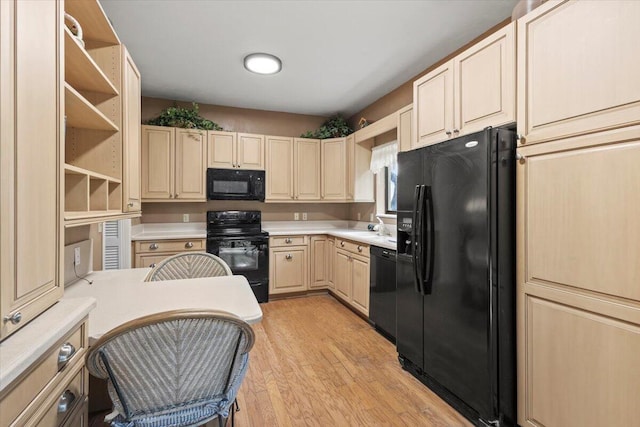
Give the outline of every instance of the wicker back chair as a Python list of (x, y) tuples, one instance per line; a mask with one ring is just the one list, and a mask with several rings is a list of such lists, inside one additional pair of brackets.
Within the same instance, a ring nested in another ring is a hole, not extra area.
[(216, 311), (201, 311), (177, 310), (146, 316), (126, 323), (108, 332), (97, 341), (87, 354), (87, 366), (90, 373), (99, 378), (106, 379), (109, 394), (114, 406), (111, 423), (113, 427), (153, 427), (168, 426), (177, 427), (201, 425), (217, 417), (221, 426), (226, 422), (227, 417), (235, 412), (233, 406), (237, 392), (248, 368), (248, 354), (254, 343), (253, 329), (244, 321), (228, 313)]
[(225, 261), (218, 257), (209, 253), (201, 252), (187, 253), (181, 253), (168, 257), (157, 264), (146, 277), (144, 281), (157, 281), (218, 276), (233, 275), (232, 271)]

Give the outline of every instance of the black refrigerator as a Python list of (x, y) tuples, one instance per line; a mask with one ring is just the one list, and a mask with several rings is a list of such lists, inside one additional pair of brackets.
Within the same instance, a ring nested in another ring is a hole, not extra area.
[(483, 131), (419, 149), (398, 154), (398, 213), (397, 292), (397, 348), (402, 366), (438, 394), (466, 417), (480, 426), (516, 426), (515, 313), (515, 154), (516, 138), (514, 132), (504, 129), (488, 128)]

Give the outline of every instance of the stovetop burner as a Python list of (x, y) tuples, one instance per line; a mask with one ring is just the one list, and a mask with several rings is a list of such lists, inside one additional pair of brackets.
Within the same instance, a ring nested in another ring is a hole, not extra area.
[(261, 211), (207, 211), (207, 236), (226, 236), (249, 235), (268, 235), (262, 231), (261, 226)]

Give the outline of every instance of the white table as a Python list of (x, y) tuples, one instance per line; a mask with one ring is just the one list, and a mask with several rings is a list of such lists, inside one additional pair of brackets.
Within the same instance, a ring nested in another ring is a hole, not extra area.
[(259, 322), (262, 318), (262, 312), (245, 276), (225, 276), (206, 278), (147, 282), (143, 281), (150, 270), (148, 267), (136, 269), (113, 270), (90, 273), (86, 279), (93, 281), (91, 285), (84, 281), (76, 282), (65, 289), (64, 298), (91, 297), (96, 299), (97, 306), (89, 315), (88, 332), (91, 342), (110, 330), (126, 322), (136, 318), (165, 311), (181, 309), (198, 309), (221, 310), (234, 314), (250, 324)]

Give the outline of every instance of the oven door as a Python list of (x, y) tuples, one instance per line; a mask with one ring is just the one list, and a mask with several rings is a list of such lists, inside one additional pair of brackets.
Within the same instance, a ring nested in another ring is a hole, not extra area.
[(217, 256), (224, 260), (229, 266), (234, 274), (245, 276), (249, 282), (264, 282), (268, 281), (269, 272), (268, 269), (269, 262), (268, 237), (262, 236), (237, 236), (209, 237), (207, 240), (207, 252)]
[(207, 198), (210, 200), (253, 200), (264, 201), (265, 193), (265, 172), (256, 170), (236, 170), (209, 168), (207, 171)]

